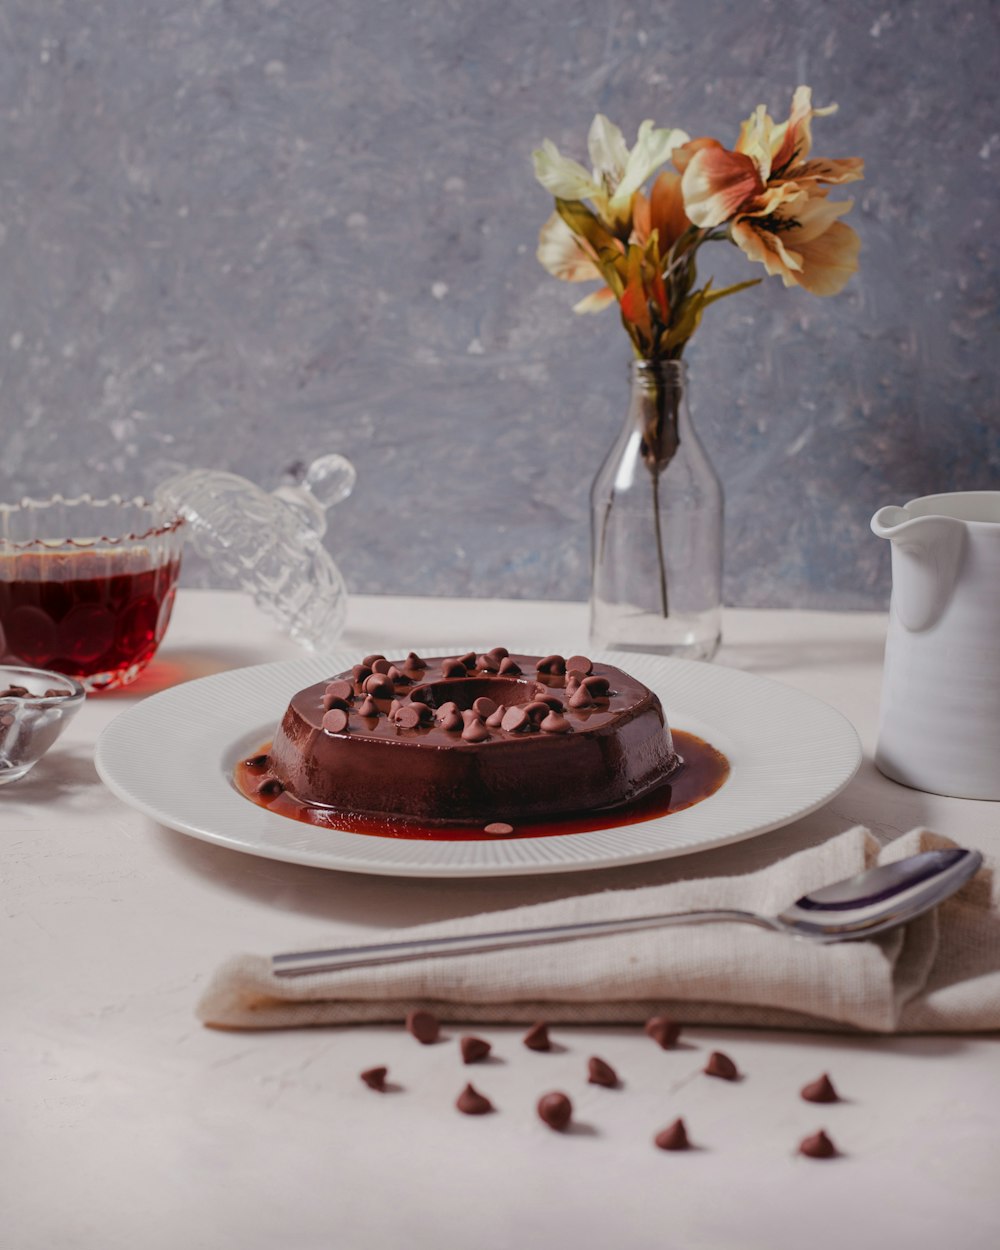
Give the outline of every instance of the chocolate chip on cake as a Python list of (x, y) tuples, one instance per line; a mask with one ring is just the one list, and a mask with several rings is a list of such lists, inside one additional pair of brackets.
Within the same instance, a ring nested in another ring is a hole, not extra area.
[(504, 822), (492, 822), (484, 826), (484, 832), (491, 835), (498, 836), (505, 836), (514, 833), (513, 826)]
[(566, 671), (566, 663), (564, 658), (556, 653), (542, 658), (536, 663), (536, 671), (540, 673), (555, 675), (564, 675)]
[(372, 667), (376, 661), (387, 659), (382, 653), (373, 653), (363, 658), (362, 664), (372, 670)]
[(703, 1070), (705, 1074), (730, 1081), (737, 1080), (740, 1074), (734, 1062), (724, 1053), (715, 1051), (711, 1053), (708, 1062)]
[(490, 734), (481, 718), (476, 717), (467, 722), (464, 726), (462, 732), (462, 737), (464, 741), (471, 743), (478, 743), (486, 741), (490, 738)]
[(418, 687), (411, 692), (410, 697), (411, 702), (422, 703), (430, 706), (432, 699), (432, 692), (426, 687)]
[(465, 726), (465, 722), (461, 714), (454, 706), (452, 709), (439, 718), (440, 727), (449, 733), (460, 733), (464, 731)]
[(614, 1088), (618, 1086), (619, 1082), (617, 1074), (610, 1064), (597, 1056), (593, 1056), (588, 1061), (588, 1082), (608, 1088)]
[(689, 1148), (689, 1141), (683, 1119), (679, 1118), (655, 1135), (654, 1141), (656, 1146), (662, 1150), (671, 1151), (685, 1150)]
[(487, 717), (485, 722), (488, 727), (493, 728), (501, 728), (503, 717), (508, 709), (502, 704), (497, 706), (496, 710)]
[(799, 1145), (799, 1153), (812, 1158), (828, 1158), (835, 1157), (838, 1152), (833, 1142), (822, 1129), (803, 1139)]
[(571, 694), (568, 701), (569, 707), (577, 710), (594, 707), (594, 701), (586, 687), (580, 685)]
[(378, 708), (374, 700), (370, 695), (366, 695), (359, 706), (358, 711), (359, 715), (366, 718), (377, 718), (379, 714)]
[(470, 1064), (482, 1061), (491, 1053), (491, 1043), (474, 1035), (464, 1035), (459, 1042), (460, 1050), (464, 1064)]
[(524, 711), (533, 723), (538, 724), (549, 714), (551, 710), (548, 703), (542, 700), (536, 699), (524, 706)]
[(534, 1051), (549, 1051), (551, 1047), (551, 1042), (548, 1032), (548, 1025), (544, 1022), (536, 1022), (528, 1031), (522, 1039), (524, 1046)]
[(349, 719), (348, 714), (346, 710), (338, 707), (326, 712), (322, 721), (322, 726), (325, 731), (331, 733), (338, 733), (346, 731), (348, 727)]
[(488, 654), (492, 656), (501, 662), (505, 659), (509, 657), (509, 651), (506, 647), (500, 646), (490, 648)]
[(668, 1018), (663, 1016), (654, 1016), (647, 1021), (644, 1027), (645, 1033), (657, 1043), (661, 1048), (666, 1049), (672, 1048), (676, 1043), (681, 1031), (681, 1026)]
[(572, 732), (572, 727), (565, 717), (559, 712), (551, 711), (540, 723), (541, 732), (557, 734), (563, 734)]
[(477, 657), (475, 651), (470, 651), (459, 657), (459, 661), (467, 670), (475, 667)]
[(388, 675), (392, 666), (388, 660), (383, 657), (374, 660), (370, 666), (374, 674)]
[(511, 733), (523, 731), (531, 722), (529, 716), (524, 708), (515, 706), (508, 708), (503, 717), (501, 723), (503, 729)]
[(353, 680), (357, 685), (361, 685), (368, 677), (372, 675), (372, 669), (367, 665), (360, 664), (353, 666), (352, 671)]
[(610, 691), (610, 683), (608, 678), (598, 675), (588, 676), (583, 678), (581, 685), (587, 688), (593, 698), (602, 698), (607, 697)]
[(398, 727), (405, 729), (412, 729), (417, 727), (421, 722), (422, 718), (419, 709), (422, 705), (418, 705), (409, 704), (403, 706), (396, 715), (395, 722)]
[(386, 676), (396, 685), (401, 685), (405, 686), (411, 684), (411, 679), (395, 665), (389, 667)]
[(388, 1070), (386, 1066), (377, 1066), (365, 1070), (360, 1073), (360, 1079), (371, 1089), (381, 1092), (385, 1092), (387, 1087), (386, 1080)]
[(492, 673), (498, 673), (500, 660), (498, 658), (489, 654), (482, 654), (477, 657), (476, 662), (476, 669), (483, 672)]
[(436, 1017), (429, 1011), (418, 1009), (408, 1013), (405, 1023), (406, 1029), (419, 1041), (423, 1044), (430, 1044), (437, 1041), (440, 1033), (440, 1026)]
[(451, 658), (443, 661), (441, 667), (442, 678), (451, 678), (464, 677), (468, 674), (464, 664), (458, 658)]
[(828, 1075), (824, 1073), (816, 1080), (804, 1086), (800, 1091), (800, 1095), (804, 1100), (816, 1103), (831, 1103), (839, 1101), (839, 1096)]
[(348, 700), (340, 696), (328, 692), (323, 695), (321, 705), (326, 712), (335, 709), (348, 710), (350, 706)]
[(385, 674), (374, 673), (364, 680), (362, 688), (363, 692), (377, 698), (392, 698), (394, 691), (393, 686)]
[(348, 702), (354, 697), (354, 686), (352, 682), (342, 679), (333, 681), (327, 684), (325, 691), (325, 696), (335, 697)]
[(456, 1101), (456, 1108), (465, 1115), (479, 1115), (486, 1114), (494, 1110), (493, 1104), (470, 1083), (466, 1085)]
[(553, 1091), (542, 1096), (537, 1102), (537, 1112), (541, 1120), (555, 1130), (560, 1131), (566, 1128), (572, 1117), (572, 1103), (566, 1094), (559, 1091)]
[(514, 676), (520, 675), (522, 671), (515, 661), (508, 655), (503, 658), (500, 662), (499, 671), (501, 675)]
[(584, 656), (577, 655), (569, 658), (565, 661), (565, 668), (567, 673), (577, 672), (585, 676), (592, 672), (592, 663), (590, 659)]
[(410, 650), (404, 662), (405, 669), (421, 671), (427, 669), (427, 663), (416, 653)]
[(485, 696), (476, 699), (472, 705), (472, 710), (484, 719), (489, 716), (497, 710), (497, 704), (491, 699)]

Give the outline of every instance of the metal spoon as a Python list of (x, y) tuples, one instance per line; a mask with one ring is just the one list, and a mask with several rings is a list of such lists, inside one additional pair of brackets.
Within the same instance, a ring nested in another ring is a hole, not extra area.
[(923, 853), (867, 871), (805, 895), (776, 916), (766, 916), (734, 909), (702, 910), (446, 937), (425, 938), (272, 956), (272, 972), (279, 977), (292, 977), (450, 955), (480, 953), (681, 924), (743, 922), (824, 944), (873, 936), (903, 924), (937, 905), (955, 892), (979, 870), (983, 859), (978, 851), (957, 848)]

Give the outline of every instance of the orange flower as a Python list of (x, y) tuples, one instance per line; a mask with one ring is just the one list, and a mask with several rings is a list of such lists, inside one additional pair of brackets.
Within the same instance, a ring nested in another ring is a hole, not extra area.
[(646, 245), (655, 229), (658, 239), (658, 249), (661, 256), (665, 256), (677, 241), (693, 225), (685, 212), (680, 174), (670, 171), (662, 171), (654, 181), (648, 198), (640, 191), (635, 193), (632, 203), (633, 231), (638, 242)]

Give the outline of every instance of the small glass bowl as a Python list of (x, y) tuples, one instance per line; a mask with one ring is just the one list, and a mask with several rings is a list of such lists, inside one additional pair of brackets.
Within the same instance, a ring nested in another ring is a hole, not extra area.
[(0, 670), (0, 786), (21, 779), (54, 743), (84, 701), (87, 693), (81, 683), (70, 677), (56, 672), (25, 667), (1, 665)]
[(153, 656), (165, 632), (173, 606), (183, 544), (183, 518), (159, 505), (115, 496), (99, 501), (86, 495), (75, 499), (22, 500), (18, 505), (0, 504), (0, 661), (54, 670), (79, 679), (87, 691), (114, 689), (133, 681)]

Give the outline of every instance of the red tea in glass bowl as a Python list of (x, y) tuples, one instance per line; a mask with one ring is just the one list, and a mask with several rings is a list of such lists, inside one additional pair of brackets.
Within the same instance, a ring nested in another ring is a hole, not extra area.
[(54, 670), (77, 678), (88, 691), (114, 689), (133, 681), (153, 656), (167, 628), (175, 596), (183, 542), (183, 519), (143, 500), (78, 498), (69, 501), (58, 496), (45, 501), (25, 500), (19, 505), (0, 505), (0, 661)]

